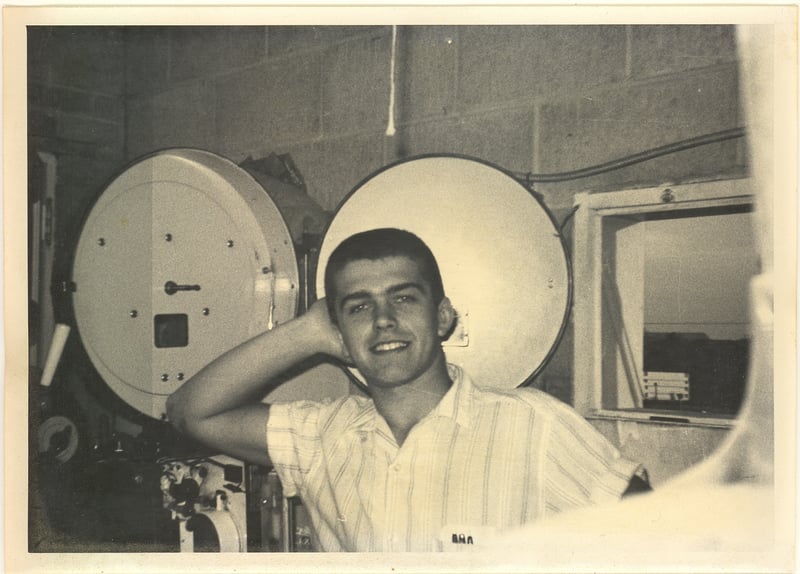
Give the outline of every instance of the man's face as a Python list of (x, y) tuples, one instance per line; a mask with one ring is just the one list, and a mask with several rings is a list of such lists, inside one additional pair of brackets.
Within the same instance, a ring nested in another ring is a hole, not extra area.
[(449, 329), (452, 320), (449, 303), (446, 299), (437, 305), (432, 298), (430, 286), (423, 276), (417, 263), (406, 256), (394, 256), (376, 260), (359, 260), (348, 263), (334, 276), (335, 290), (335, 309), (339, 327), (346, 347), (353, 361), (371, 386), (382, 387), (398, 386), (416, 379), (428, 372), (441, 352), (440, 339)]

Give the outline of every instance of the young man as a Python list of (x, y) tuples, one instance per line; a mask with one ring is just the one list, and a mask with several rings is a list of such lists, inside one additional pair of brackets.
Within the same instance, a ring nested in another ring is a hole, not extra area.
[[(305, 315), (248, 341), (218, 358), (175, 392), (168, 401), (168, 418), (182, 431), (226, 453), (260, 465), (275, 465), (287, 496), (300, 495), (311, 516), (320, 549), (330, 551), (418, 551), (447, 550), (459, 545), (478, 545), (493, 531), (518, 526), (564, 510), (618, 499), (628, 488), (639, 466), (622, 458), (617, 450), (571, 408), (536, 389), (490, 390), (475, 386), (459, 367), (447, 364), (441, 344), (457, 317), (444, 294), (438, 266), (428, 247), (415, 235), (398, 229), (378, 229), (348, 237), (331, 255), (325, 272), (326, 302), (317, 301)], [(356, 366), (367, 381), (370, 397), (347, 396), (323, 404), (306, 401), (270, 406), (259, 402), (285, 370), (319, 352)]]

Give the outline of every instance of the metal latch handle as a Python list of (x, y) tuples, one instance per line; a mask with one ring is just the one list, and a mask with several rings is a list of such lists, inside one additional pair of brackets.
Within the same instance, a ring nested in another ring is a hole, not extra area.
[(167, 295), (172, 295), (179, 291), (198, 291), (201, 289), (200, 285), (191, 285), (187, 284), (181, 285), (178, 284), (173, 281), (167, 281), (164, 286), (164, 290)]

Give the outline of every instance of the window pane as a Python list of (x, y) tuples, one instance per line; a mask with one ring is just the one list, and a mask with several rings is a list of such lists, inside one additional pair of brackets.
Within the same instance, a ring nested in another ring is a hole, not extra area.
[(757, 272), (757, 259), (751, 227), (751, 213), (747, 207), (739, 207), (609, 217), (603, 218), (603, 405), (607, 408), (636, 408), (678, 410), (695, 413), (736, 414), (741, 403), (747, 373), (749, 349), (748, 295), (750, 278)]

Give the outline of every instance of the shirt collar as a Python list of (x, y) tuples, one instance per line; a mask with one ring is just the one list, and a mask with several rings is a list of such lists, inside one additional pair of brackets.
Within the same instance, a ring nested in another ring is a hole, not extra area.
[[(475, 390), (475, 386), (468, 374), (458, 365), (448, 363), (447, 367), (449, 376), (453, 383), (450, 388), (437, 405), (428, 416), (450, 418), (461, 426), (468, 427), (471, 423), (471, 409)], [(368, 398), (360, 415), (355, 421), (355, 426), (365, 430), (374, 430), (379, 416), (372, 400)]]
[(431, 413), (432, 416), (437, 416), (449, 418), (453, 420), (458, 424), (466, 427), (470, 425), (471, 421), (471, 416), (470, 416), (475, 387), (470, 377), (460, 366), (451, 363), (447, 363), (448, 373), (453, 383), (451, 387)]

